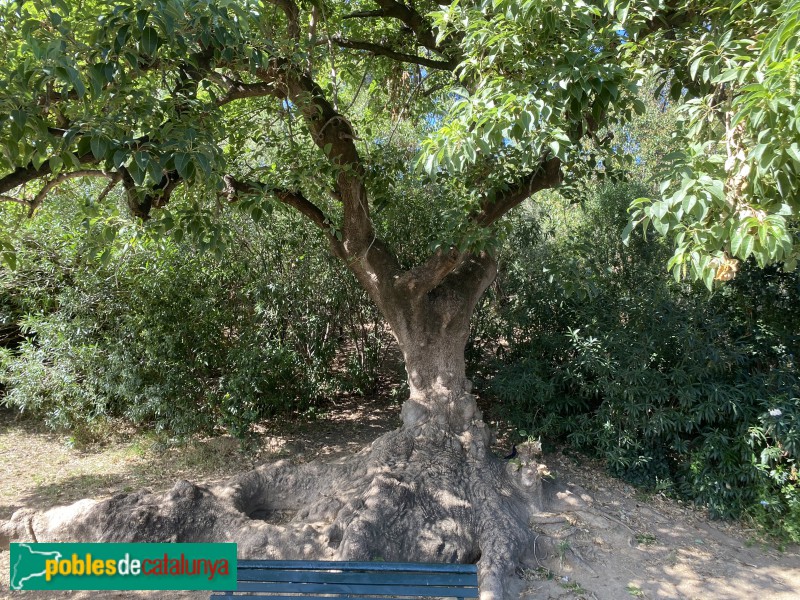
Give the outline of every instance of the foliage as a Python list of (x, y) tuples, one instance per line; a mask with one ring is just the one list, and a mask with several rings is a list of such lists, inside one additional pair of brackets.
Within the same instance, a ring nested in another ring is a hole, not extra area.
[(455, 2), (434, 13), (433, 17), (443, 39), (457, 40), (466, 54), (458, 73), (464, 89), (458, 91), (442, 127), (426, 142), (425, 169), (434, 174), (440, 164), (449, 171), (477, 175), (474, 186), (490, 187), (508, 179), (510, 174), (534, 168), (543, 155), (557, 158), (571, 169), (572, 179), (582, 172), (595, 172), (600, 161), (614, 156), (610, 138), (601, 139), (608, 126), (629, 120), (644, 108), (637, 95), (638, 81), (633, 65), (618, 54), (620, 21), (611, 2), (609, 7), (593, 2), (566, 2), (546, 3), (529, 0), (521, 2), (500, 0), (492, 2)]
[[(191, 185), (196, 198), (248, 200), (258, 219), (277, 201), (291, 204), (333, 241), (370, 230), (367, 211), (339, 197), (353, 176), (363, 183), (375, 209), (387, 202), (380, 180), (413, 181), (415, 163), (448, 190), (436, 203), (440, 216), (437, 246), (479, 251), (496, 245), (495, 220), (535, 190), (562, 184), (562, 193), (573, 192), (583, 176), (609, 177), (631, 164), (630, 146), (612, 134), (645, 109), (637, 92), (649, 76), (657, 79), (656, 95), (680, 106), (684, 119), (654, 201), (638, 200), (630, 223), (675, 236), (677, 248), (670, 266), (677, 278), (690, 274), (707, 282), (733, 277), (739, 261), (754, 256), (759, 265), (782, 261), (789, 270), (795, 263), (796, 182), (800, 160), (797, 96), (798, 0), (748, 2), (633, 0), (563, 2), (472, 0), (445, 4), (382, 2), (312, 3), (212, 0), (127, 0), (115, 3), (57, 1), (46, 6), (37, 1), (5, 3), (0, 10), (4, 64), (0, 72), (5, 92), (0, 98), (1, 194), (33, 180), (46, 182), (8, 200), (36, 209), (52, 187), (73, 176), (103, 176), (124, 187), (133, 213), (142, 216), (168, 205), (173, 189)], [(397, 131), (416, 121), (408, 146), (418, 160), (382, 161), (382, 150)], [(13, 261), (13, 245), (3, 238), (0, 253)]]
[(647, 63), (667, 82), (672, 81), (671, 99), (679, 102), (682, 119), (675, 135), (678, 150), (669, 156), (660, 173), (660, 195), (653, 200), (642, 198), (636, 201), (629, 228), (641, 224), (645, 229), (651, 224), (660, 233), (674, 237), (676, 248), (669, 265), (676, 279), (689, 274), (704, 281), (709, 290), (715, 280), (725, 281), (735, 276), (739, 263), (751, 257), (761, 266), (782, 262), (784, 270), (793, 271), (797, 262), (797, 216), (800, 205), (800, 132), (797, 40), (800, 35), (800, 1), (788, 0), (759, 2), (701, 3), (691, 24), (677, 34), (666, 29), (643, 44), (634, 39), (627, 44), (633, 53), (643, 52)]
[[(527, 242), (505, 261), (490, 304), (479, 316), (470, 354), (513, 357), (493, 385), (532, 433), (562, 434), (605, 455), (616, 471), (704, 502), (719, 514), (755, 509), (764, 521), (796, 513), (796, 278), (800, 122), (797, 98), (798, 0), (736, 1), (589, 0), (577, 2), (526, 0), (295, 2), (291, 0), (120, 0), (116, 3), (22, 0), (0, 4), (0, 188), (4, 285), (15, 299), (1, 306), (28, 336), (19, 355), (4, 353), (8, 403), (44, 411), (66, 425), (109, 412), (183, 432), (225, 426), (241, 432), (255, 419), (324, 394), (341, 330), (350, 326), (356, 367), (370, 379), (379, 356), (384, 324), (350, 280), (321, 258), (325, 247), (349, 269), (398, 334), (421, 312), (441, 321), (428, 330), (447, 332), (449, 298), (479, 296), (491, 263), (487, 255), (510, 241)], [(589, 201), (586, 214), (550, 195), (512, 222), (499, 219), (537, 192), (556, 188), (573, 201), (600, 179), (620, 180), (622, 169), (656, 175), (659, 189), (639, 189), (626, 232), (628, 247), (619, 244), (616, 232), (632, 189), (614, 188)], [(647, 147), (634, 115), (656, 115), (637, 93), (651, 84), (656, 105), (680, 111), (682, 120), (671, 142)], [(67, 226), (43, 212), (45, 199), (75, 180), (97, 200)], [(669, 251), (642, 238), (651, 226), (677, 243), (669, 265), (676, 283), (659, 276)], [(700, 278), (709, 289), (739, 273), (739, 280), (707, 301), (684, 277)], [(152, 239), (147, 243), (113, 203), (126, 205)], [(756, 309), (768, 292), (781, 299), (784, 311)], [(17, 213), (46, 216), (32, 229), (15, 224)], [(299, 217), (316, 227), (317, 238), (298, 227)], [(228, 203), (241, 210), (231, 218), (218, 217)], [(86, 187), (91, 176), (108, 183), (102, 190)], [(753, 272), (780, 262), (784, 271)], [(79, 239), (73, 225), (86, 221)]]
[[(17, 271), (1, 271), (6, 296), (22, 308), (3, 317), (19, 321), (26, 339), (16, 351), (4, 353), (2, 382), (9, 388), (3, 401), (18, 410), (44, 418), (52, 427), (90, 431), (109, 417), (122, 417), (135, 424), (163, 429), (176, 437), (222, 429), (244, 436), (251, 425), (275, 414), (302, 411), (334, 393), (358, 387), (366, 393), (375, 385), (384, 339), (377, 314), (358, 290), (324, 252), (309, 252), (304, 230), (293, 215), (277, 218), (269, 235), (277, 244), (263, 244), (264, 231), (231, 213), (226, 221), (247, 243), (229, 249), (218, 260), (211, 252), (200, 252), (191, 239), (179, 244), (146, 231), (117, 230), (117, 241), (105, 262), (90, 259), (93, 253), (109, 251), (104, 240), (109, 212), (87, 218), (85, 208), (74, 208), (73, 198), (63, 197), (26, 226)], [(82, 219), (90, 231), (78, 238), (72, 233)]]
[(618, 186), (601, 190), (581, 208), (554, 197), (536, 213), (525, 215), (514, 231), (517, 247), (508, 250), (493, 304), (495, 330), (483, 335), (508, 340), (501, 365), (489, 388), (525, 436), (567, 440), (571, 445), (603, 456), (612, 472), (634, 483), (693, 500), (721, 518), (753, 513), (774, 533), (799, 540), (797, 459), (800, 455), (798, 399), (800, 388), (796, 362), (800, 345), (798, 317), (788, 307), (800, 301), (800, 279), (775, 268), (763, 271), (748, 263), (736, 281), (710, 298), (694, 285), (673, 282), (658, 267), (670, 254), (665, 244), (644, 242), (640, 234), (625, 247), (617, 234), (625, 222), (627, 202), (642, 188)]

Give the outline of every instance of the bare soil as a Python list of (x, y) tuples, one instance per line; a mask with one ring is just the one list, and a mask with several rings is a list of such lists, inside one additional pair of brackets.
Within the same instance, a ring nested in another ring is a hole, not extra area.
[[(527, 569), (519, 569), (512, 587), (523, 600), (621, 600), (627, 598), (693, 600), (794, 600), (800, 598), (800, 548), (776, 549), (743, 524), (709, 521), (704, 512), (660, 496), (647, 496), (628, 485), (605, 475), (601, 464), (559, 453), (545, 455), (542, 461), (561, 484), (567, 486), (576, 500), (574, 509), (560, 514), (545, 514), (531, 527), (559, 540), (557, 553)], [(384, 399), (344, 398), (314, 418), (281, 419), (259, 431), (257, 441), (245, 447), (231, 437), (199, 438), (181, 445), (169, 444), (157, 436), (119, 433), (115, 439), (87, 448), (76, 448), (67, 436), (52, 434), (22, 423), (0, 426), (0, 520), (22, 507), (45, 509), (87, 497), (99, 498), (136, 489), (168, 490), (178, 478), (211, 483), (280, 457), (300, 462), (355, 453), (383, 433), (399, 426), (399, 403)], [(8, 592), (9, 564), (7, 552), (0, 552), (0, 598), (208, 598), (207, 592)], [(505, 453), (501, 443), (496, 453)]]

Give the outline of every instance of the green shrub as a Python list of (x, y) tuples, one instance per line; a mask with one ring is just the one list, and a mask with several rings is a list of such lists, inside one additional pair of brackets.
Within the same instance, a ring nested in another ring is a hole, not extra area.
[(493, 300), (484, 309), (493, 315), (480, 317), (479, 324), (491, 323), (491, 331), (477, 331), (480, 339), (503, 339), (507, 344), (481, 351), (502, 355), (487, 391), (501, 402), (506, 415), (525, 435), (563, 441), (604, 458), (611, 472), (635, 484), (670, 493), (708, 507), (714, 517), (732, 517), (751, 514), (775, 534), (800, 541), (799, 487), (796, 464), (800, 451), (799, 405), (800, 383), (797, 373), (799, 319), (795, 308), (800, 300), (800, 280), (796, 275), (744, 265), (739, 278), (710, 296), (703, 288), (673, 281), (663, 268), (670, 252), (657, 241), (634, 239), (628, 248), (619, 242), (627, 203), (642, 192), (626, 184), (602, 189), (582, 209), (552, 197), (517, 223), (514, 248), (507, 249)]
[[(237, 213), (227, 213), (219, 229), (230, 238), (224, 251), (200, 251), (197, 240), (188, 235), (181, 242), (151, 235), (115, 218), (112, 210), (83, 212), (62, 198), (25, 226), (16, 271), (2, 270), (0, 281), (14, 302), (0, 308), (4, 317), (21, 325), (25, 340), (0, 358), (0, 379), (7, 391), (0, 401), (17, 410), (45, 420), (51, 427), (70, 430), (95, 428), (108, 418), (119, 418), (177, 436), (225, 431), (241, 436), (255, 423), (280, 413), (301, 412), (341, 390), (372, 390), (385, 337), (367, 332), (384, 332), (379, 317), (349, 277), (293, 214), (275, 214), (268, 233)], [(85, 232), (76, 235), (83, 221)]]

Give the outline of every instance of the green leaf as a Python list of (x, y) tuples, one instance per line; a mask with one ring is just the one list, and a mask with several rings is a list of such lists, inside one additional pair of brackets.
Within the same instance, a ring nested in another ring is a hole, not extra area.
[(66, 71), (69, 81), (72, 85), (79, 99), (85, 97), (86, 90), (85, 86), (81, 78), (79, 72), (75, 68), (71, 67), (66, 67)]
[(621, 238), (624, 245), (628, 246), (630, 242), (630, 235), (635, 227), (639, 223), (629, 220), (622, 232)]
[(690, 64), (689, 72), (692, 79), (696, 79), (698, 69), (704, 57), (701, 55), (692, 61)]
[(27, 121), (27, 113), (21, 110), (12, 110), (10, 114), (12, 122), (12, 129), (14, 137), (22, 137), (24, 134), (24, 128)]
[(137, 22), (137, 26), (140, 31), (143, 31), (147, 22), (149, 15), (150, 14), (148, 10), (143, 9), (136, 12), (136, 16)]
[(624, 24), (627, 19), (628, 12), (629, 10), (629, 6), (627, 2), (617, 9), (616, 14), (618, 20), (620, 24)]
[(424, 164), (424, 169), (430, 178), (434, 178), (438, 169), (438, 161), (436, 155), (432, 152), (427, 158)]
[(160, 42), (157, 30), (150, 26), (146, 26), (141, 32), (140, 45), (140, 49), (147, 55), (152, 55), (156, 53)]
[(149, 154), (145, 152), (139, 151), (134, 154), (134, 161), (136, 165), (140, 168), (142, 172), (146, 172), (147, 167), (150, 160)]
[(11, 250), (7, 250), (2, 253), (2, 257), (3, 261), (8, 267), (11, 271), (15, 271), (17, 266), (17, 256), (15, 251)]
[(163, 172), (161, 166), (160, 161), (156, 160), (149, 160), (147, 168), (147, 172), (150, 177), (155, 183), (159, 183), (163, 178)]
[(63, 165), (63, 159), (59, 156), (50, 157), (48, 163), (50, 168), (53, 175), (57, 175), (60, 171)]
[(99, 63), (91, 66), (88, 71), (89, 77), (89, 81), (93, 96), (98, 97), (102, 92), (103, 88), (106, 83), (106, 63)]
[(786, 151), (795, 163), (796, 165), (800, 166), (800, 147), (797, 142), (792, 142), (789, 146), (785, 148)]
[(713, 291), (715, 272), (713, 268), (707, 266), (702, 269), (702, 278), (703, 282), (710, 291)]
[(122, 149), (119, 149), (114, 152), (112, 160), (114, 167), (118, 169), (125, 163), (128, 157), (128, 152)]
[(742, 243), (745, 237), (744, 228), (738, 227), (732, 232), (731, 237), (731, 254), (735, 256), (740, 256), (739, 252), (741, 248)]
[(206, 177), (210, 176), (211, 172), (211, 164), (208, 156), (205, 153), (199, 152), (194, 155), (195, 161), (200, 167)]
[(133, 161), (128, 167), (128, 171), (136, 185), (142, 185), (146, 176), (146, 170), (140, 167), (136, 161)]
[(180, 152), (175, 154), (174, 158), (175, 166), (179, 176), (184, 179), (188, 179), (191, 175), (190, 168), (192, 158), (190, 153)]
[(31, 161), (37, 172), (43, 163), (48, 161), (48, 157), (46, 155), (36, 152), (32, 155)]
[(103, 159), (108, 152), (109, 148), (109, 140), (103, 136), (95, 136), (91, 138), (90, 145), (91, 151), (95, 158), (99, 160)]
[(669, 228), (669, 224), (666, 222), (658, 218), (654, 218), (652, 222), (653, 226), (658, 233), (665, 236), (668, 232)]
[(737, 255), (743, 260), (745, 260), (752, 254), (755, 243), (755, 237), (748, 233), (744, 235), (743, 242), (740, 249), (740, 253)]

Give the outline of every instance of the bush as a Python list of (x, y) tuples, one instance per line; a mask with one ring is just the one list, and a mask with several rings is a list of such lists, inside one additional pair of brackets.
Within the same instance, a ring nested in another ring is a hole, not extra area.
[[(275, 214), (268, 234), (245, 217), (229, 212), (219, 228), (229, 239), (224, 252), (200, 251), (198, 241), (187, 235), (182, 241), (152, 235), (115, 218), (113, 211), (87, 213), (68, 204), (69, 198), (59, 198), (25, 228), (16, 271), (2, 270), (0, 280), (12, 302), (0, 306), (3, 318), (21, 325), (25, 340), (0, 358), (0, 379), (7, 389), (2, 402), (16, 410), (44, 419), (53, 428), (88, 431), (101, 427), (104, 419), (119, 418), (180, 437), (224, 430), (242, 437), (252, 424), (280, 413), (301, 412), (339, 391), (373, 388), (385, 339), (378, 315), (347, 275), (293, 214)], [(85, 233), (75, 235), (83, 221)], [(149, 225), (152, 234), (160, 224)]]
[(710, 296), (705, 289), (671, 279), (664, 267), (670, 251), (658, 242), (634, 239), (628, 248), (621, 244), (619, 234), (626, 221), (625, 207), (640, 191), (629, 185), (602, 188), (580, 210), (553, 196), (516, 224), (515, 247), (506, 252), (494, 297), (480, 323), (492, 323), (492, 331), (478, 332), (482, 339), (502, 338), (508, 343), (491, 350), (502, 357), (487, 391), (501, 401), (506, 415), (524, 435), (562, 441), (604, 457), (611, 472), (635, 484), (670, 493), (708, 507), (714, 517), (754, 516), (772, 532), (800, 542), (797, 464), (800, 448), (800, 381), (797, 374), (799, 316), (790, 308), (800, 302), (800, 279), (795, 275), (745, 265), (739, 278)]

